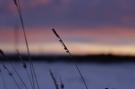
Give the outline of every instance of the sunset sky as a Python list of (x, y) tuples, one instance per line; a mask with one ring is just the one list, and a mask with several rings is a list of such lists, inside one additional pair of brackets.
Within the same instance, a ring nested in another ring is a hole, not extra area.
[[(65, 54), (63, 48), (53, 33), (52, 34), (51, 28), (55, 28), (56, 30), (63, 39), (67, 45), (72, 54), (77, 54), (81, 55), (88, 54), (97, 54), (101, 53), (106, 54), (129, 55), (135, 55), (135, 9), (134, 11), (135, 5), (135, 0), (20, 0), (20, 1), (25, 28), (30, 48), (30, 52), (36, 54)], [(12, 0), (0, 0), (0, 48), (6, 52), (11, 53), (15, 53), (15, 49), (19, 49), (21, 52), (26, 53), (26, 49), (19, 18), (16, 8)], [(17, 44), (15, 43), (17, 39)]]

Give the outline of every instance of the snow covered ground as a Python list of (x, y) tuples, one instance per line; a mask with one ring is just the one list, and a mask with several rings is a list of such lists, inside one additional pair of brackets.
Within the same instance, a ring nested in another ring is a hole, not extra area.
[[(89, 89), (104, 89), (107, 87), (110, 89), (135, 89), (135, 64), (133, 63), (115, 63), (109, 64), (91, 63), (78, 63), (78, 65), (87, 83)], [(49, 69), (51, 69), (55, 75), (56, 78), (59, 83), (61, 79), (62, 80), (65, 86), (65, 89), (85, 89), (85, 88), (77, 71), (75, 71), (74, 64), (75, 63), (56, 62), (52, 63), (44, 62), (34, 62), (34, 65), (40, 88), (41, 89), (55, 89), (55, 87), (52, 79), (49, 73)], [(5, 79), (6, 89), (18, 89), (15, 84), (15, 83), (11, 77), (11, 75), (10, 77), (5, 69), (4, 70), (1, 64), (0, 67), (2, 71), (0, 74), (0, 89), (4, 89), (2, 79)], [(17, 71), (24, 81), (28, 88), (28, 89), (32, 89), (30, 85), (29, 79), (27, 75), (26, 70), (22, 67), (20, 63), (13, 63)], [(12, 63), (5, 63), (6, 66), (8, 66), (9, 70), (12, 71), (13, 75), (17, 81), (17, 82), (21, 88), (21, 89), (25, 89), (22, 83), (12, 69), (11, 65), (10, 64)], [(29, 72), (30, 74), (30, 71)]]

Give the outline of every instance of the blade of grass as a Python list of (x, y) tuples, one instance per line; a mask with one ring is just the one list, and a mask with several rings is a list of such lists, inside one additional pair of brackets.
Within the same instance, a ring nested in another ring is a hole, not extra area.
[[(64, 42), (54, 28), (52, 28), (52, 30), (54, 34), (58, 39), (60, 43), (61, 43), (64, 48), (64, 49), (68, 55), (69, 54), (72, 58), (72, 55), (68, 48), (67, 47)], [(77, 64), (74, 65), (79, 74), (84, 85), (86, 89), (88, 89), (88, 87), (84, 78)]]

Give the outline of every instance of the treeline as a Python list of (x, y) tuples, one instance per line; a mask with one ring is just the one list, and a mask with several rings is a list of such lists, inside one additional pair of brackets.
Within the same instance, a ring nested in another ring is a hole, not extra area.
[[(111, 62), (110, 63), (114, 62), (118, 63), (116, 62), (135, 62), (135, 56), (121, 56), (108, 54), (108, 55), (101, 54), (99, 55), (82, 55), (84, 56), (76, 55), (71, 56), (65, 55), (31, 55), (31, 59), (34, 61), (41, 61), (54, 62), (58, 61), (69, 62), (98, 62), (103, 63), (107, 63)], [(19, 56), (17, 55), (7, 55), (8, 59), (8, 60), (4, 58), (1, 56), (0, 57), (0, 61), (20, 61), (19, 58)], [(28, 61), (28, 56), (26, 55), (21, 55), (21, 56), (24, 60)]]

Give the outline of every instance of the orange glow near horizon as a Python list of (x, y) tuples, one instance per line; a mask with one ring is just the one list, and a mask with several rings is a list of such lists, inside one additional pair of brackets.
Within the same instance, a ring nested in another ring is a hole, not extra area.
[[(99, 28), (82, 28), (84, 29), (80, 28), (56, 28), (57, 31), (61, 36), (67, 45), (71, 53), (80, 55), (93, 54), (107, 54), (126, 55), (135, 55), (135, 42), (133, 41), (135, 36), (135, 31), (133, 30), (134, 28), (115, 27), (101, 27)], [(58, 41), (58, 40), (51, 31), (50, 28), (46, 28), (44, 27), (42, 28), (27, 28), (27, 35), (29, 43), (30, 48), (30, 52), (33, 54), (66, 54), (63, 48), (59, 42)], [(16, 48), (15, 45), (15, 39), (14, 28), (12, 31), (11, 28), (1, 28), (0, 33), (0, 48), (6, 52), (9, 53), (15, 53), (15, 49), (18, 48), (22, 53), (26, 53), (26, 51), (24, 39), (21, 30), (19, 31), (18, 35), (18, 43)], [(66, 30), (69, 29), (71, 30)]]
[[(85, 43), (67, 43), (67, 45), (72, 54), (79, 55), (95, 54), (108, 54), (123, 55), (135, 55), (135, 45), (101, 45), (97, 44)], [(66, 54), (62, 46), (60, 45), (62, 44), (56, 43), (51, 42), (53, 43), (37, 44), (32, 44), (28, 45), (30, 46), (30, 52), (33, 54)], [(2, 49), (3, 50), (8, 53), (14, 53), (15, 51), (15, 50), (14, 46), (10, 44), (11, 45), (6, 44), (8, 45), (0, 45), (0, 46)], [(25, 45), (20, 45), (18, 49), (19, 49), (21, 53), (26, 53), (26, 50)]]

